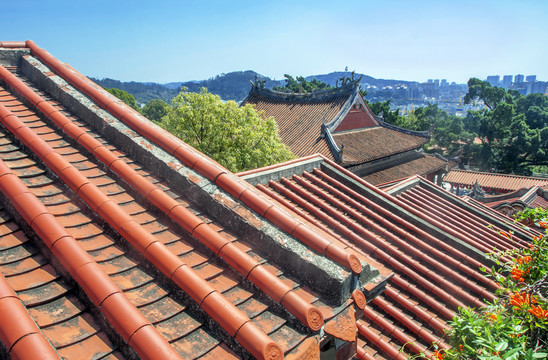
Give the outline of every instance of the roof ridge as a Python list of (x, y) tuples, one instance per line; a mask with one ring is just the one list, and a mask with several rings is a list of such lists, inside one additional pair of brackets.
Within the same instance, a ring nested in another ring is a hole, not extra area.
[(548, 178), (541, 177), (537, 177), (521, 175), (512, 174), (500, 173), (495, 173), (478, 171), (474, 170), (458, 169), (451, 169), (450, 172), (457, 172), (475, 174), (483, 175), (488, 176), (500, 176), (513, 178), (526, 179), (539, 180), (548, 182)]
[(100, 151), (102, 156), (97, 158), (118, 175), (144, 197), (193, 236), (222, 258), (234, 269), (257, 286), (270, 297), (280, 303), (306, 326), (315, 332), (323, 326), (323, 317), (320, 311), (296, 293), (288, 294), (294, 290), (282, 281), (257, 261), (222, 236), (201, 219), (190, 211), (181, 203), (176, 201), (155, 185), (132, 168), (122, 159), (109, 150), (95, 138), (78, 127), (73, 125), (71, 120), (34, 92), (25, 84), (14, 75), (5, 71), (0, 65), (0, 77), (34, 105), (66, 133), (93, 154)]
[(334, 97), (344, 95), (351, 95), (359, 85), (359, 80), (358, 80), (342, 86), (330, 89), (317, 91), (309, 93), (299, 93), (278, 91), (258, 86), (258, 85), (252, 82), (252, 87), (246, 99), (251, 95), (255, 93), (273, 99), (298, 99), (302, 101), (317, 101), (328, 100)]
[(69, 83), (81, 91), (117, 118), (134, 130), (183, 162), (187, 166), (196, 171), (216, 184), (233, 196), (240, 200), (271, 222), (310, 247), (320, 254), (324, 254), (331, 259), (356, 273), (361, 273), (361, 263), (356, 256), (335, 245), (325, 241), (306, 225), (296, 220), (266, 199), (260, 196), (253, 187), (237, 178), (231, 173), (213, 161), (201, 154), (197, 154), (191, 147), (164, 130), (145, 121), (126, 105), (110, 98), (86, 80), (67, 68), (57, 59), (39, 47), (32, 41), (27, 41), (27, 45), (33, 54), (55, 71)]
[(26, 48), (26, 42), (24, 41), (1, 41), (0, 44), (0, 48)]
[(383, 127), (387, 128), (404, 133), (415, 136), (431, 138), (431, 134), (430, 130), (422, 131), (413, 130), (407, 129), (391, 124), (379, 119), (379, 124)]
[[(27, 359), (58, 359), (60, 358), (56, 351), (46, 338), (33, 320), (20, 299), (15, 293), (1, 272), (0, 273), (0, 319), (0, 340), (6, 347), (9, 355), (14, 358)], [(0, 178), (6, 173), (2, 173), (7, 167), (0, 159)], [(0, 179), (0, 188), (2, 188), (3, 181)]]
[[(76, 168), (66, 160), (9, 110), (0, 104), (2, 122), (7, 129), (20, 139), (22, 143), (27, 146), (85, 202), (100, 216), (104, 218), (108, 223), (165, 275), (188, 294), (224, 329), (244, 346), (250, 353), (259, 358), (265, 358), (269, 355), (274, 354), (273, 359), (283, 359), (283, 350), (261, 330), (240, 310), (231, 303), (220, 293), (214, 289), (191, 268), (175, 255), (162, 243), (135, 221), (91, 182)], [(94, 155), (103, 161), (116, 160), (104, 152), (107, 148), (103, 146), (94, 150)], [(62, 128), (66, 132), (78, 127), (70, 122)]]
[[(63, 266), (80, 285), (93, 303), (103, 312), (109, 322), (140, 356), (151, 359), (158, 355), (159, 350), (164, 356), (181, 358), (169, 344), (144, 317), (138, 309), (130, 302), (122, 291), (91, 257), (76, 241), (34, 194), (30, 192), (26, 185), (0, 159), (0, 187), (3, 193), (7, 195), (14, 207), (22, 214), (24, 219), (40, 237), (45, 244), (60, 261)], [(132, 343), (133, 336), (147, 332), (147, 338), (137, 336)], [(0, 104), (0, 111), (5, 113), (4, 106)], [(7, 118), (2, 115), (2, 123)]]

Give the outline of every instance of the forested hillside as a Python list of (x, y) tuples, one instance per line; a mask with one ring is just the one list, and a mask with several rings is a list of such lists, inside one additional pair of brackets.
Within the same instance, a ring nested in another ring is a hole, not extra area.
[(247, 71), (238, 71), (225, 74), (221, 74), (207, 80), (183, 82), (173, 82), (166, 84), (133, 82), (123, 82), (107, 78), (103, 79), (90, 78), (99, 85), (105, 88), (115, 88), (126, 91), (134, 96), (138, 104), (143, 105), (154, 99), (160, 99), (169, 103), (180, 91), (181, 87), (185, 87), (192, 92), (199, 92), (203, 86), (208, 89), (210, 93), (216, 94), (224, 100), (233, 100), (238, 102), (244, 99), (250, 91), (250, 80), (255, 82), (255, 79), (266, 81), (265, 86), (270, 87), (275, 86), (280, 84), (284, 81), (276, 81), (249, 70)]

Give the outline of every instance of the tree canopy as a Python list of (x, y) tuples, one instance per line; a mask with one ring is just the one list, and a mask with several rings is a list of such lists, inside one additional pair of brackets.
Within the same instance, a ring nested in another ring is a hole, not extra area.
[(223, 102), (218, 96), (210, 93), (204, 88), (198, 93), (190, 93), (184, 87), (180, 94), (176, 96), (160, 124), (164, 128), (187, 143), (211, 157), (233, 172), (237, 172), (269, 165), (285, 161), (294, 157), (289, 150), (281, 141), (277, 132), (277, 125), (273, 118), (263, 118), (252, 105), (239, 106), (235, 101)]
[(127, 92), (126, 91), (115, 88), (112, 88), (108, 89), (104, 89), (125, 103), (132, 108), (138, 111), (139, 111), (139, 109), (136, 102), (135, 97)]
[(153, 99), (146, 104), (141, 110), (141, 113), (150, 120), (157, 122), (160, 122), (163, 117), (167, 115), (170, 105), (164, 101), (160, 99)]
[(469, 91), (465, 98), (465, 102), (476, 100), (482, 101), (486, 108), (476, 111), (469, 111), (464, 121), (465, 129), (476, 134), (481, 142), (474, 151), (479, 155), (474, 158), (475, 165), (484, 170), (530, 175), (534, 166), (544, 165), (548, 164), (548, 101), (545, 95), (539, 94), (522, 95), (517, 92), (491, 86), (488, 82), (473, 78), (468, 81)]

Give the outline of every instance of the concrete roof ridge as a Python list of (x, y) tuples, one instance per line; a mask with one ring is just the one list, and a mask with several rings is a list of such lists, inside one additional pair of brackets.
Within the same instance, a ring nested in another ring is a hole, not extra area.
[(106, 110), (137, 132), (177, 158), (190, 168), (196, 171), (216, 184), (233, 196), (240, 200), (264, 217), (310, 247), (323, 254), (356, 273), (361, 272), (361, 264), (355, 256), (332, 244), (327, 244), (307, 226), (297, 222), (279, 208), (260, 196), (255, 188), (240, 180), (234, 175), (212, 160), (201, 154), (197, 153), (189, 146), (164, 130), (142, 118), (132, 109), (100, 91), (88, 81), (61, 64), (61, 62), (31, 41), (27, 41), (27, 45), (35, 56), (45, 63), (68, 82), (88, 96)]

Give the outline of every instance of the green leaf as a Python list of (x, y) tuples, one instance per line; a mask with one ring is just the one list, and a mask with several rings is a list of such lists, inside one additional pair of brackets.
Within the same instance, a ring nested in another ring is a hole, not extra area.
[(495, 351), (498, 352), (505, 350), (508, 346), (508, 342), (507, 341), (503, 341), (499, 343), (495, 346)]

